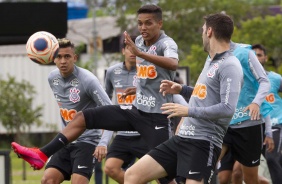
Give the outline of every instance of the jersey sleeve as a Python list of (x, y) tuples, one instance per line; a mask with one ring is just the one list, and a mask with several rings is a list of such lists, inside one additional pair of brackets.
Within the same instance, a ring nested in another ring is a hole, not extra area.
[(177, 44), (171, 39), (166, 39), (163, 43), (164, 57), (174, 58), (178, 60), (179, 59), (178, 56), (178, 51), (177, 53), (178, 48)]
[(188, 106), (188, 104), (186, 100), (185, 101), (184, 97), (178, 94), (173, 94), (173, 102), (176, 103), (183, 105)]
[(250, 50), (249, 53), (249, 63), (251, 71), (255, 77), (259, 84), (258, 92), (257, 93), (253, 101), (252, 102), (257, 104), (260, 106), (265, 99), (270, 89), (270, 83), (267, 76), (265, 71), (260, 63), (257, 58), (254, 52)]
[(104, 89), (99, 81), (96, 76), (92, 75), (93, 76), (88, 76), (86, 80), (85, 78), (86, 84), (86, 86), (84, 86), (88, 94), (97, 105), (98, 106), (110, 105), (112, 104), (111, 101), (106, 93)]
[(182, 89), (180, 93), (180, 95), (181, 95), (186, 99), (184, 100), (189, 101), (190, 98), (194, 89), (193, 87), (185, 85), (182, 85)]
[(113, 85), (111, 79), (112, 70), (109, 68), (106, 73), (105, 82), (105, 90), (110, 99), (112, 99), (113, 95), (113, 91), (114, 91)]

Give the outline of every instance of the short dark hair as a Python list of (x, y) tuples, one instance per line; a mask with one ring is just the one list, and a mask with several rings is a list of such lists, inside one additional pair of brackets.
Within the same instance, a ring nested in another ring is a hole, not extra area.
[(59, 48), (64, 48), (71, 47), (73, 50), (75, 46), (74, 45), (69, 39), (65, 38), (58, 38)]
[(154, 14), (155, 18), (159, 21), (160, 20), (162, 20), (162, 10), (159, 6), (152, 4), (148, 5), (145, 5), (140, 8), (137, 12), (138, 16), (140, 14), (146, 13), (150, 14)]
[(252, 47), (252, 49), (259, 49), (263, 51), (265, 55), (267, 54), (266, 49), (262, 44), (253, 44)]
[(224, 40), (228, 42), (231, 40), (231, 37), (233, 33), (234, 28), (234, 24), (232, 19), (228, 15), (221, 13), (215, 13), (217, 14), (212, 14), (204, 17), (204, 18), (206, 22), (206, 26), (207, 28), (210, 27), (213, 29), (214, 33), (216, 39), (220, 40)]
[[(135, 40), (137, 36), (130, 36), (133, 42), (135, 42)], [(122, 46), (123, 50), (126, 46), (125, 42), (123, 42)]]

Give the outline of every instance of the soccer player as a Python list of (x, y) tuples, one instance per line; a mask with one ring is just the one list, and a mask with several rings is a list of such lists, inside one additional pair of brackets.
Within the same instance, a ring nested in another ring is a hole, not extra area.
[[(140, 158), (148, 152), (149, 150), (145, 142), (137, 131), (118, 131), (116, 136), (110, 146), (108, 151), (104, 168), (105, 173), (119, 183), (124, 183), (124, 171), (122, 166), (128, 166), (136, 157)], [(106, 91), (110, 98), (112, 99), (114, 93), (115, 104), (121, 105), (119, 106), (124, 109), (128, 109), (132, 108), (132, 103), (135, 98), (136, 94), (126, 96), (123, 100), (121, 97), (125, 90), (130, 87), (135, 87), (137, 82), (136, 71), (136, 56), (132, 54), (128, 48), (124, 42), (122, 52), (124, 56), (124, 62), (118, 63), (114, 65), (107, 69), (105, 81), (105, 85)], [(135, 38), (130, 37), (134, 42)]]
[[(270, 112), (270, 116), (272, 125), (273, 137), (275, 148), (273, 152), (266, 152), (266, 158), (270, 173), (272, 181), (273, 184), (277, 184), (281, 183), (282, 179), (282, 157), (281, 153), (282, 149), (281, 147), (282, 133), (282, 113), (281, 109), (282, 105), (282, 100), (280, 96), (279, 97), (279, 92), (282, 92), (282, 79), (281, 75), (277, 74), (278, 73), (266, 71), (267, 75), (268, 78), (271, 84), (271, 87), (266, 99), (271, 105), (273, 107), (273, 111)], [(264, 46), (260, 44), (256, 44), (252, 45), (252, 47), (253, 51), (254, 50), (259, 61), (262, 65), (263, 66), (266, 64), (267, 60), (267, 55), (266, 50)]]
[(227, 183), (231, 175), (233, 167), (235, 161), (237, 161), (241, 164), (245, 183), (259, 183), (258, 171), (258, 167), (260, 163), (260, 158), (263, 144), (264, 124), (263, 117), (266, 117), (272, 109), (268, 103), (265, 103), (265, 98), (268, 92), (270, 85), (265, 72), (254, 53), (251, 49), (251, 45), (241, 44), (230, 42), (231, 50), (233, 53), (239, 60), (243, 69), (244, 77), (244, 81), (236, 109), (236, 111), (231, 121), (227, 132), (224, 138), (224, 143), (230, 150), (234, 160), (230, 160), (227, 155), (222, 158), (220, 162), (220, 166), (218, 175), (220, 183)]
[(45, 163), (47, 158), (58, 151), (66, 145), (75, 140), (87, 129), (103, 129), (117, 131), (138, 131), (146, 143), (149, 149), (153, 148), (169, 138), (169, 132), (170, 128), (168, 122), (167, 114), (162, 114), (161, 106), (165, 103), (172, 102), (172, 95), (163, 96), (159, 91), (159, 85), (163, 79), (173, 80), (178, 64), (178, 60), (177, 45), (174, 40), (161, 31), (162, 23), (162, 12), (161, 8), (155, 5), (143, 5), (137, 12), (138, 24), (138, 28), (141, 35), (136, 38), (135, 43), (131, 40), (130, 35), (125, 32), (125, 43), (129, 51), (136, 56), (137, 78), (136, 98), (133, 103), (132, 109), (123, 109), (118, 105), (111, 105), (98, 107), (91, 109), (86, 109), (78, 112), (68, 124), (50, 143), (39, 149), (27, 148), (16, 143), (12, 143), (13, 150), (36, 169), (40, 169)]
[[(72, 120), (76, 113), (84, 109), (107, 105), (111, 105), (111, 102), (98, 80), (91, 72), (82, 68), (76, 66), (77, 56), (75, 52), (74, 44), (69, 40), (65, 38), (61, 39), (58, 39), (59, 45), (59, 51), (54, 61), (57, 67), (57, 68), (50, 73), (48, 78), (49, 84), (60, 109), (60, 113), (62, 121), (62, 126), (66, 127), (68, 123)], [(104, 131), (102, 138), (101, 137), (102, 130), (94, 129), (92, 130), (86, 130), (75, 140), (50, 157), (43, 175), (41, 183), (60, 183), (71, 178), (71, 183), (89, 183), (93, 170), (95, 164), (95, 160), (92, 154), (94, 153), (99, 157), (104, 157), (107, 151), (107, 144), (111, 138), (112, 132)], [(23, 155), (22, 154), (23, 159), (31, 159)]]
[(179, 124), (178, 133), (167, 141), (161, 144), (152, 150), (126, 171), (125, 176), (125, 184), (137, 184), (145, 183), (154, 179), (162, 177), (172, 178), (179, 176), (186, 178), (186, 184), (209, 183), (214, 173), (216, 163), (220, 154), (223, 138), (227, 130), (230, 121), (234, 113), (238, 99), (243, 78), (242, 69), (238, 60), (230, 51), (230, 40), (234, 28), (232, 19), (228, 16), (224, 14), (213, 14), (205, 17), (205, 22), (202, 28), (203, 29), (202, 36), (204, 49), (209, 55), (206, 61), (203, 69), (197, 81), (194, 89), (185, 85), (181, 85), (171, 81), (163, 80), (159, 90), (165, 95), (178, 93), (191, 96), (188, 107), (172, 103), (166, 103), (162, 105), (163, 114), (169, 114), (168, 118), (176, 116), (185, 116), (184, 121)]

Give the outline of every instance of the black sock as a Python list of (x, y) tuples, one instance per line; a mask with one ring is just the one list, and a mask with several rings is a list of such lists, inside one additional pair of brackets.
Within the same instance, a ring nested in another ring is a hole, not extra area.
[(59, 133), (53, 140), (46, 145), (44, 147), (40, 148), (40, 152), (41, 151), (48, 157), (49, 157), (55, 153), (68, 144), (68, 141), (66, 137), (61, 133)]

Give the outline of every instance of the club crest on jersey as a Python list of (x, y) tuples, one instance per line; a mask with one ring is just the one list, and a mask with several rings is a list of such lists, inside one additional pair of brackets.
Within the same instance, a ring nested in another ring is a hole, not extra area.
[(71, 87), (70, 92), (69, 98), (71, 102), (75, 103), (80, 101), (80, 97), (79, 94), (80, 90), (76, 88), (72, 88)]
[(60, 79), (56, 78), (52, 80), (53, 85), (58, 86), (59, 84), (59, 80)]
[(122, 70), (121, 68), (117, 68), (115, 69), (114, 70), (114, 74), (118, 74), (116, 75), (121, 74)]
[(74, 79), (70, 82), (71, 86), (76, 87), (78, 86), (79, 82), (77, 78)]
[(214, 77), (212, 76), (214, 76), (216, 71), (219, 67), (218, 63), (215, 63), (209, 71), (208, 70), (207, 77), (212, 78)]
[(152, 45), (147, 52), (149, 54), (157, 55), (156, 50), (156, 46), (154, 45)]

